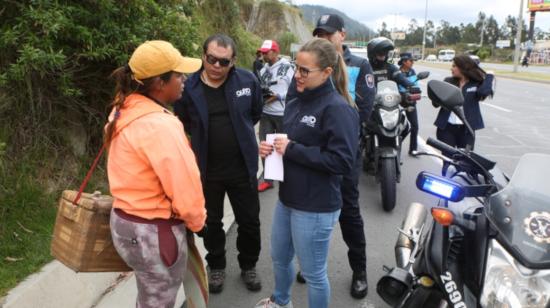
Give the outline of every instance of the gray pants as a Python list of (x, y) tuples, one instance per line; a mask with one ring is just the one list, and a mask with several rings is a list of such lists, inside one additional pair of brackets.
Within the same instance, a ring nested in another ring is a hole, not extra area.
[(178, 254), (176, 262), (168, 267), (163, 262), (160, 255), (157, 225), (137, 223), (119, 217), (113, 210), (110, 217), (110, 227), (114, 245), (121, 258), (133, 269), (136, 278), (138, 293), (136, 307), (141, 308), (158, 307), (173, 308), (175, 303), (178, 290), (182, 284), (184, 275), (186, 270), (187, 254), (186, 230), (184, 224), (177, 225), (171, 227), (178, 246)]
[[(283, 133), (283, 116), (278, 116), (266, 114), (267, 113), (262, 113), (260, 121), (259, 131), (259, 135), (260, 141), (266, 141), (266, 134), (277, 133)], [(262, 164), (265, 169), (265, 161), (266, 160), (262, 159)], [(263, 179), (263, 170), (260, 178)], [(266, 181), (271, 182), (271, 179)]]

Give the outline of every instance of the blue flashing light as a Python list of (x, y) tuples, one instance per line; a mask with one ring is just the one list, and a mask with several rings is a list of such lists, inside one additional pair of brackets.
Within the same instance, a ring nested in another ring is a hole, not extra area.
[(448, 178), (442, 177), (425, 172), (421, 172), (417, 178), (417, 188), (423, 191), (444, 199), (455, 202), (461, 201), (465, 195), (465, 191), (462, 185)]

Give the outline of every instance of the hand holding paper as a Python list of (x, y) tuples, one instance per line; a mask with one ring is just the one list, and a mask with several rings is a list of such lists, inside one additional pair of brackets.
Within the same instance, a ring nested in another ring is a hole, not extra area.
[[(267, 179), (280, 181), (284, 181), (284, 176), (283, 157), (280, 151), (286, 148), (287, 142), (278, 146), (278, 148), (265, 158), (265, 163), (264, 178)], [(287, 134), (266, 134), (266, 143), (273, 145), (275, 138), (287, 138)]]

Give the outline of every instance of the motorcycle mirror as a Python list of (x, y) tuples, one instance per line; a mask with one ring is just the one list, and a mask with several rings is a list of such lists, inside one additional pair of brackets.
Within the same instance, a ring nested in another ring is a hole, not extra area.
[(438, 80), (432, 80), (428, 82), (428, 96), (434, 104), (441, 106), (446, 109), (454, 113), (459, 117), (462, 122), (464, 122), (468, 130), (475, 140), (475, 133), (469, 124), (465, 117), (462, 107), (464, 102), (464, 98), (461, 89), (447, 82), (442, 81)]
[(449, 83), (443, 81), (437, 80), (432, 80), (428, 82), (428, 97), (436, 104), (441, 106), (450, 111), (453, 111), (454, 109), (463, 106), (464, 100), (461, 90), (457, 87)]
[(428, 76), (429, 78), (430, 72), (426, 71), (424, 71), (417, 74), (417, 79), (419, 80), (426, 79)]
[(460, 184), (447, 178), (442, 177), (426, 172), (421, 172), (418, 176), (416, 181), (416, 185), (419, 190), (423, 191), (441, 198), (454, 202), (458, 202), (464, 199), (465, 195), (465, 188)]

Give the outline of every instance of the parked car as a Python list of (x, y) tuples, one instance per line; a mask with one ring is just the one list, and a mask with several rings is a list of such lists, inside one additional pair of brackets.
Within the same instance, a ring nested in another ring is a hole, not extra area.
[(455, 56), (455, 50), (449, 49), (443, 49), (445, 50), (440, 50), (439, 53), (438, 60), (443, 61), (452, 61)]
[(428, 55), (425, 59), (425, 61), (429, 61), (432, 62), (437, 61), (437, 56), (433, 54)]
[(472, 60), (478, 64), (480, 64), (480, 58), (476, 55), (469, 55)]

